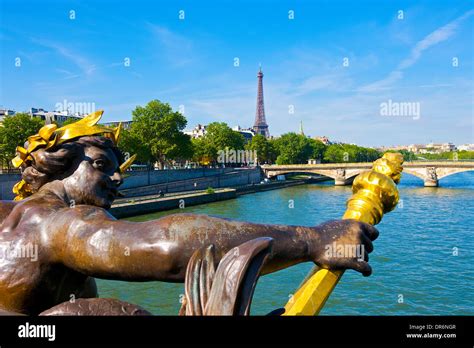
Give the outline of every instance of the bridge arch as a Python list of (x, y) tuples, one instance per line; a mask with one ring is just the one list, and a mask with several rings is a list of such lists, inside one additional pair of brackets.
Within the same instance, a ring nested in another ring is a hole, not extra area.
[(350, 168), (340, 171), (333, 169), (298, 169), (293, 169), (270, 170), (265, 172), (268, 177), (274, 177), (278, 175), (301, 174), (314, 174), (319, 175), (333, 179), (335, 181), (335, 185), (347, 185), (351, 184), (355, 177), (364, 171), (369, 170), (366, 168)]
[(426, 182), (432, 181), (437, 187), (437, 183), (439, 180), (455, 174), (470, 171), (474, 171), (474, 167), (471, 168), (467, 167), (432, 167), (435, 173), (436, 173), (435, 177), (430, 179), (427, 171), (428, 167), (405, 167), (402, 173), (410, 174), (419, 178), (424, 181), (426, 186)]
[(450, 168), (443, 169), (439, 168), (437, 170), (438, 176), (438, 180), (456, 174), (469, 171), (474, 171), (474, 168), (455, 168), (450, 170)]
[[(335, 185), (348, 185), (353, 181), (354, 177), (364, 171), (371, 169), (372, 163), (325, 163), (323, 164), (308, 164), (286, 165), (265, 165), (261, 168), (268, 177), (272, 177), (281, 174), (305, 173), (321, 175), (335, 180)], [(474, 162), (456, 161), (415, 161), (403, 163), (404, 173), (410, 174), (419, 178), (424, 181), (424, 185), (433, 187), (438, 186), (438, 180), (454, 174), (474, 170)]]
[(283, 171), (285, 170), (281, 171), (269, 171), (268, 174), (269, 177), (274, 177), (278, 175), (287, 175), (294, 174), (292, 175), (299, 174), (313, 174), (320, 175), (334, 179), (336, 178), (336, 175), (332, 173), (323, 171), (321, 170), (303, 170), (305, 171), (297, 170), (291, 170)]
[[(404, 168), (402, 174), (402, 178), (404, 173), (409, 174), (419, 178), (424, 181), (426, 177), (426, 175), (418, 170), (417, 169), (419, 168)], [(425, 170), (424, 167), (423, 170)]]

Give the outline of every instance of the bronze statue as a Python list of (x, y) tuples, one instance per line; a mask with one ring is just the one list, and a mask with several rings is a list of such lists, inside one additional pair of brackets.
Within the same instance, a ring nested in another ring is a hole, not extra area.
[[(18, 154), (13, 163), (21, 168), (22, 180), (14, 189), (19, 198), (16, 202), (0, 201), (0, 247), (4, 252), (0, 262), (0, 314), (14, 313), (31, 315), (68, 313), (83, 314), (116, 314), (121, 301), (104, 299), (88, 300), (98, 296), (94, 278), (134, 281), (155, 281), (182, 282), (186, 279), (186, 301), (180, 313), (189, 315), (212, 314), (248, 314), (254, 286), (259, 275), (274, 272), (299, 263), (312, 261), (322, 268), (339, 269), (353, 269), (367, 276), (371, 274), (367, 253), (372, 251), (372, 241), (378, 237), (378, 231), (370, 225), (352, 220), (331, 221), (316, 227), (258, 224), (202, 215), (188, 214), (174, 214), (156, 220), (139, 223), (117, 220), (107, 212), (117, 195), (124, 169), (129, 165), (116, 145), (120, 128), (111, 130), (96, 124), (103, 112), (98, 112), (77, 123), (60, 128), (51, 125), (43, 127), (38, 134), (29, 138), (27, 146), (18, 148)], [(364, 259), (328, 257), (325, 253), (325, 246), (335, 242), (344, 245), (363, 245), (365, 249)], [(38, 251), (36, 260), (24, 257), (8, 257), (7, 251), (27, 246), (36, 246)], [(143, 309), (125, 306), (124, 314), (145, 314)]]

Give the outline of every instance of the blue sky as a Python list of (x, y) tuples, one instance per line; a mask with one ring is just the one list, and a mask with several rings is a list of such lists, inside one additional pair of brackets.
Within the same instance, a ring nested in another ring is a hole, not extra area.
[[(254, 122), (257, 83), (256, 74), (261, 62), (264, 74), (265, 108), (271, 134), (275, 135), (298, 130), (301, 120), (307, 135), (325, 135), (334, 140), (370, 146), (437, 142), (474, 143), (473, 81), (474, 77), (474, 8), (472, 1), (143, 1), (20, 1), (0, 0), (1, 83), (0, 106), (22, 111), (34, 106), (52, 110), (58, 102), (95, 103), (96, 109), (105, 109), (104, 120), (126, 120), (131, 118), (131, 110), (153, 99), (169, 102), (176, 110), (182, 105), (190, 127), (215, 121), (224, 121), (230, 125), (251, 126)], [(380, 104), (388, 101), (420, 103), (420, 117), (381, 116)], [(294, 19), (288, 19), (290, 10), (294, 10)], [(126, 58), (130, 58), (130, 67), (123, 64)], [(179, 18), (180, 10), (184, 10), (184, 20)], [(239, 59), (239, 67), (234, 66), (235, 58)], [(452, 66), (454, 56), (459, 66)], [(71, 10), (75, 12), (75, 19), (70, 18)], [(404, 19), (398, 19), (401, 9)], [(15, 66), (18, 57), (22, 65)], [(349, 64), (343, 67), (345, 57)]]

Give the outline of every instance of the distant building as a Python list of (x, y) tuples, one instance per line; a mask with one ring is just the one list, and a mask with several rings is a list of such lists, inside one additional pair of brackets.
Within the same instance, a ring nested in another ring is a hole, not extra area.
[(453, 143), (449, 142), (447, 143), (430, 143), (425, 145), (423, 144), (414, 144), (407, 146), (407, 150), (412, 152), (416, 154), (435, 154), (439, 153), (456, 151), (456, 147)]
[(236, 126), (231, 129), (242, 134), (246, 142), (246, 143), (250, 142), (255, 134), (255, 131), (252, 129), (243, 129), (239, 126)]
[(448, 142), (449, 143), (440, 143), (438, 144), (434, 143), (430, 143), (426, 145), (426, 148), (430, 149), (434, 149), (435, 152), (449, 152), (454, 151), (456, 150), (456, 146), (452, 143)]
[(381, 152), (390, 151), (388, 150), (398, 151), (402, 150), (411, 151), (410, 148), (410, 146), (404, 145), (396, 145), (394, 146), (386, 146), (376, 147), (375, 149)]
[(308, 159), (308, 163), (306, 163), (311, 165), (314, 164), (319, 164), (321, 163), (321, 159)]
[(2, 122), (5, 116), (11, 116), (15, 114), (15, 112), (14, 110), (6, 109), (0, 109), (0, 122)]
[(0, 116), (7, 116), (14, 115), (16, 112), (14, 110), (6, 109), (0, 109)]
[[(48, 111), (42, 108), (38, 108), (32, 107), (29, 111), (25, 112), (32, 117), (37, 117), (43, 120), (47, 124), (55, 123), (60, 125), (67, 121), (72, 119), (76, 121), (80, 120), (87, 115), (77, 112), (73, 114), (68, 111)], [(15, 110), (5, 109), (0, 109), (0, 121), (1, 123), (5, 116), (11, 116), (16, 114)], [(128, 129), (130, 126), (132, 121), (121, 121), (123, 128)], [(110, 122), (104, 123), (104, 125), (117, 126), (119, 122)]]
[(122, 129), (126, 129), (129, 130), (133, 121), (109, 121), (111, 122), (105, 122), (100, 124), (107, 127), (116, 128), (121, 122), (122, 126)]
[(44, 124), (49, 124), (54, 123), (61, 124), (70, 119), (78, 120), (82, 119), (85, 115), (82, 115), (78, 113), (74, 114), (69, 114), (68, 111), (55, 111), (49, 112), (41, 108), (30, 108), (30, 111), (27, 113), (31, 115), (29, 116), (41, 118), (46, 123)]
[[(185, 130), (184, 133), (195, 139), (200, 138), (207, 134), (207, 127), (208, 126), (199, 124), (196, 126), (191, 130)], [(255, 134), (255, 132), (251, 129), (244, 129), (237, 125), (237, 126), (233, 127), (232, 130), (238, 132), (243, 135), (244, 138), (246, 142), (252, 141), (251, 140)]]
[(474, 144), (465, 144), (457, 146), (457, 149), (460, 151), (474, 151)]
[(328, 137), (324, 136), (318, 136), (314, 138), (314, 139), (319, 141), (326, 145), (329, 145), (333, 143), (330, 141)]
[(421, 151), (426, 149), (425, 145), (421, 144), (412, 144), (407, 147), (407, 150), (416, 154), (421, 153)]
[[(29, 114), (32, 117), (37, 117), (43, 120), (47, 124), (55, 123), (60, 124), (64, 123), (66, 120), (73, 119), (78, 120), (82, 119), (85, 115), (77, 114), (79, 113), (74, 114), (70, 114), (66, 111), (57, 111), (49, 112), (41, 108), (29, 108), (31, 109), (25, 113)], [(4, 118), (6, 116), (11, 116), (16, 114), (15, 110), (4, 109), (0, 109), (0, 123)]]
[(204, 125), (198, 124), (195, 128), (189, 131), (184, 131), (184, 134), (186, 134), (190, 136), (191, 138), (195, 138), (194, 139), (203, 137), (206, 133), (206, 126)]

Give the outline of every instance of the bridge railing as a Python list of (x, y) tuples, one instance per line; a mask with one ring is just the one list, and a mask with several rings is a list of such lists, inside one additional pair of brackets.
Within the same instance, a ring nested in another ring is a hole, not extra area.
[(452, 159), (419, 159), (417, 160), (404, 162), (406, 163), (417, 162), (422, 162), (420, 163), (427, 162), (446, 162), (450, 163), (461, 162), (474, 162), (474, 159), (460, 159), (456, 160)]
[[(267, 168), (290, 167), (299, 167), (297, 166), (306, 167), (315, 167), (319, 166), (323, 167), (328, 166), (338, 166), (342, 167), (349, 166), (355, 166), (359, 165), (364, 167), (372, 164), (372, 162), (332, 162), (328, 163), (324, 163), (310, 164), (305, 163), (301, 164), (284, 164), (280, 165), (276, 164), (268, 164), (262, 165), (262, 168)], [(442, 159), (438, 160), (430, 159), (424, 160), (418, 160), (408, 161), (404, 162), (404, 165), (415, 164), (447, 163), (451, 164), (456, 163), (474, 163), (474, 159), (462, 159), (458, 160)]]

